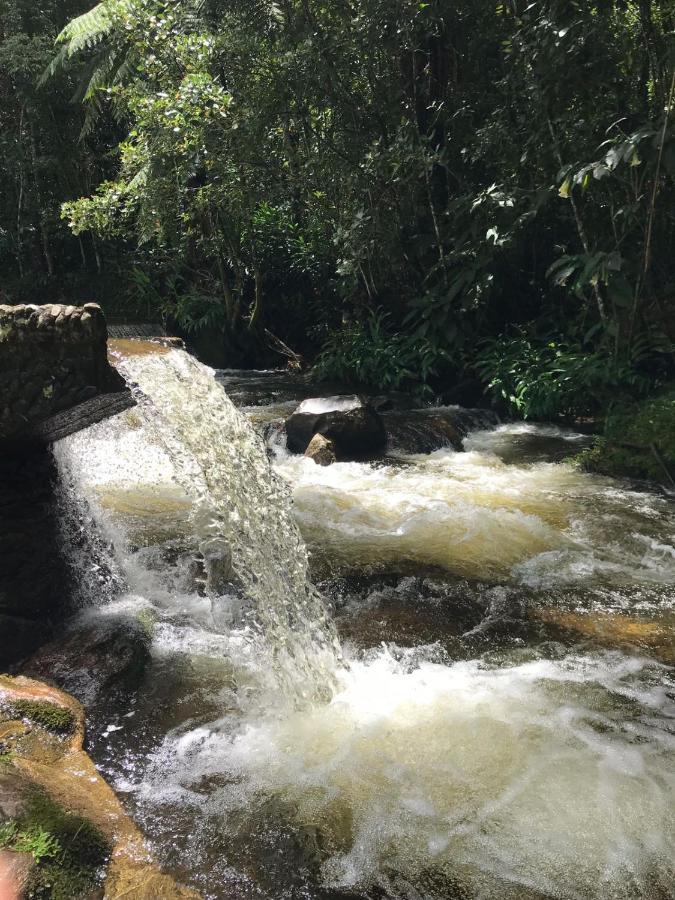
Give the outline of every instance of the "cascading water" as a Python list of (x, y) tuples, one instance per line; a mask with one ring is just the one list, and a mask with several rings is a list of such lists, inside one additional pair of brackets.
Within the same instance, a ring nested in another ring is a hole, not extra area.
[[(139, 408), (59, 443), (56, 457), (87, 498), (127, 581), (110, 607), (151, 611), (155, 620), (152, 669), (131, 707), (92, 711), (92, 752), (142, 822), (166, 863), (210, 898), (253, 900), (370, 900), (374, 896), (399, 900), (543, 900), (663, 900), (674, 895), (675, 686), (670, 668), (641, 654), (580, 643), (570, 648), (554, 631), (529, 644), (521, 638), (458, 658), (442, 644), (345, 650), (345, 666), (320, 596), (310, 587), (307, 555), (290, 510), (287, 487), (271, 472), (264, 447), (207, 369), (180, 351), (125, 359), (119, 364), (138, 392)], [(444, 596), (442, 578), (492, 579), (486, 593), (527, 591), (534, 612), (549, 612), (564, 601), (577, 619), (587, 603), (653, 608), (659, 616), (672, 606), (673, 519), (666, 500), (547, 461), (540, 442), (578, 447), (579, 436), (528, 426), (503, 426), (468, 435), (465, 453), (400, 454), (382, 464), (342, 463), (323, 469), (309, 460), (280, 453), (276, 468), (291, 485), (300, 529), (327, 569), (433, 566), (433, 594), (446, 606), (463, 590), (461, 580)], [(216, 566), (206, 595), (194, 579), (194, 558), (201, 546), (206, 565)], [(244, 615), (213, 615), (243, 603)], [(214, 588), (223, 572), (228, 583), (222, 596)], [(220, 545), (223, 538), (231, 552), (232, 573)]]
[(245, 603), (252, 605), (252, 614), (246, 618), (248, 626), (261, 635), (264, 649), (270, 653), (278, 686), (295, 693), (299, 699), (330, 695), (330, 686), (340, 649), (322, 600), (309, 580), (307, 553), (291, 513), (287, 488), (271, 470), (267, 455), (250, 422), (238, 412), (208, 369), (182, 350), (166, 354), (126, 356), (117, 363), (134, 392), (147, 437), (161, 446), (170, 462), (172, 476), (191, 500), (191, 523), (201, 539), (198, 547), (205, 560), (207, 589), (215, 604), (238, 604), (231, 591), (239, 589)]

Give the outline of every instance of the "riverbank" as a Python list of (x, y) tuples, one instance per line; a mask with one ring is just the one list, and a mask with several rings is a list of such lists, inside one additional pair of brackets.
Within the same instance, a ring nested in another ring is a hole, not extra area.
[(610, 409), (605, 415), (602, 435), (596, 438), (594, 446), (579, 456), (579, 463), (585, 470), (614, 477), (625, 477), (651, 480), (669, 489), (675, 489), (675, 386), (671, 385), (655, 395), (642, 401)]

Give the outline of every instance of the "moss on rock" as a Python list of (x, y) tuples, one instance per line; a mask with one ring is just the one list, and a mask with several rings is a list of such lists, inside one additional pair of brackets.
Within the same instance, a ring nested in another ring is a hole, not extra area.
[[(85, 728), (83, 708), (76, 700), (60, 690), (33, 679), (0, 675), (0, 794), (0, 850), (21, 859), (27, 853), (33, 856), (33, 865), (24, 894), (38, 900), (86, 900), (127, 897), (142, 900), (198, 900), (199, 894), (178, 884), (157, 867), (142, 835), (83, 749)], [(51, 707), (70, 713), (70, 731), (60, 734), (54, 727), (66, 727), (67, 717), (55, 716)], [(24, 715), (22, 722), (8, 717)]]
[(12, 714), (18, 719), (25, 719), (54, 733), (64, 735), (72, 733), (76, 724), (75, 717), (71, 710), (47, 701), (34, 701), (22, 699), (15, 701), (12, 705)]
[(19, 818), (0, 826), (0, 848), (30, 854), (35, 862), (25, 892), (30, 897), (53, 900), (67, 900), (88, 896), (103, 883), (106, 867), (111, 851), (111, 844), (91, 822), (60, 807), (44, 792), (31, 787)]

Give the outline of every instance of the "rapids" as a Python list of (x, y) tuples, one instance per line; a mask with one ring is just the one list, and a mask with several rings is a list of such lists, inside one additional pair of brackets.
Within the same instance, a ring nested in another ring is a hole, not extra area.
[[(99, 533), (97, 561), (117, 573), (102, 597), (91, 596), (100, 616), (125, 610), (153, 621), (153, 662), (138, 695), (92, 709), (91, 753), (146, 830), (164, 864), (211, 898), (286, 900), (450, 900), (454, 898), (673, 898), (675, 711), (672, 652), (675, 515), (669, 499), (619, 482), (585, 475), (563, 460), (583, 446), (584, 437), (552, 427), (508, 424), (489, 427), (484, 415), (463, 415), (464, 453), (444, 446), (423, 454), (404, 449), (413, 430), (381, 461), (320, 466), (285, 451), (280, 428), (271, 428), (268, 452), (247, 418), (227, 399), (227, 390), (260, 431), (311, 394), (311, 385), (270, 373), (213, 373), (180, 351), (125, 359), (120, 364), (137, 393), (139, 407), (60, 442), (54, 449), (65, 483)], [(428, 635), (420, 625), (431, 608), (452, 626)], [(391, 629), (385, 606), (394, 602), (409, 631)], [(310, 582), (321, 578), (322, 597)], [(226, 578), (216, 578), (224, 558)]]

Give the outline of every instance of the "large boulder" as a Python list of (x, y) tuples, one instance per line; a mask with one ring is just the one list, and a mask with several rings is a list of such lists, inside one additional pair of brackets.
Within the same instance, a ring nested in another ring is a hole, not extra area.
[(386, 448), (386, 433), (381, 417), (371, 406), (356, 398), (334, 397), (336, 398), (321, 398), (304, 401), (286, 422), (287, 444), (289, 451), (296, 453), (305, 453), (314, 435), (321, 434), (334, 445), (335, 453), (338, 459), (355, 459), (377, 455)]
[[(0, 825), (5, 818), (13, 827), (5, 834), (11, 854), (0, 859), (0, 896), (17, 897), (26, 877), (32, 876), (30, 897), (132, 898), (140, 900), (199, 900), (200, 894), (178, 883), (159, 868), (150, 851), (145, 837), (128, 816), (113, 791), (103, 779), (84, 749), (85, 721), (84, 711), (76, 700), (59, 690), (32, 679), (0, 675), (0, 730), (4, 728), (3, 765), (0, 774)], [(59, 844), (47, 867), (31, 866), (31, 860), (13, 852), (22, 849), (19, 840), (24, 833), (33, 834), (38, 830), (49, 833)], [(67, 728), (54, 726), (65, 721)]]

